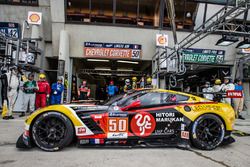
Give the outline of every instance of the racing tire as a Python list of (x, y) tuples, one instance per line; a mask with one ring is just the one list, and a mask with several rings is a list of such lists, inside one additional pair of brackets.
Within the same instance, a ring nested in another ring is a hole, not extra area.
[(225, 127), (223, 123), (219, 117), (215, 115), (211, 114), (205, 114), (196, 119), (192, 125), (191, 134), (191, 141), (194, 147), (204, 150), (212, 150), (218, 147), (223, 141), (225, 134)]
[(34, 123), (31, 130), (32, 130), (32, 138), (37, 147), (38, 147), (43, 150), (48, 151), (57, 151), (69, 145), (72, 141), (74, 137), (74, 129), (72, 124), (70, 120), (64, 115), (60, 113), (56, 112), (46, 112), (48, 113), (44, 113), (37, 118)]

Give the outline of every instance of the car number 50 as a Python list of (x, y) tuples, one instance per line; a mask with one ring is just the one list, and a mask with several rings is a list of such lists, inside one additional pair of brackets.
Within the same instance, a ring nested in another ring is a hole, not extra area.
[(109, 119), (109, 127), (108, 125), (109, 129), (109, 132), (126, 132), (127, 130), (127, 118), (125, 119), (113, 118), (115, 119), (111, 118), (113, 119)]

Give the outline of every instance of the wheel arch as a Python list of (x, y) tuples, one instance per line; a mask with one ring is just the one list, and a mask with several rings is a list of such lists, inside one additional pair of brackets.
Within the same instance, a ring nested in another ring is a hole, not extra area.
[(76, 133), (75, 126), (71, 119), (64, 113), (57, 110), (46, 110), (46, 111), (38, 113), (31, 121), (30, 123), (29, 130), (31, 143), (34, 144), (33, 138), (32, 135), (32, 128), (36, 120), (43, 114), (51, 112), (56, 112), (62, 114), (69, 119), (70, 122), (73, 128), (74, 138), (73, 140), (77, 139), (76, 138)]
[(208, 114), (217, 116), (222, 122), (224, 124), (225, 130), (226, 132), (227, 130), (227, 125), (225, 121), (222, 116), (217, 113), (211, 112), (205, 112), (207, 113), (203, 113), (197, 116), (194, 120), (193, 122), (192, 120), (192, 125), (193, 123), (194, 122), (199, 118), (204, 115), (207, 115)]

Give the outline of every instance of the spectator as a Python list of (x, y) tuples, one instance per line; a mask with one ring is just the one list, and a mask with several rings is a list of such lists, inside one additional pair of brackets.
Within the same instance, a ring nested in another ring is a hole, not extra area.
[(113, 96), (118, 92), (118, 88), (114, 85), (114, 81), (110, 81), (110, 83), (108, 87), (107, 86), (107, 90), (108, 98), (114, 97)]
[(18, 94), (20, 83), (20, 77), (18, 69), (16, 66), (13, 66), (9, 69), (11, 70), (2, 76), (3, 81), (3, 90), (4, 88), (3, 98), (5, 102), (5, 104), (8, 103), (7, 107), (7, 111), (6, 115), (3, 115), (2, 113), (3, 119), (14, 119), (12, 112), (14, 108)]
[(211, 87), (210, 86), (210, 82), (206, 82), (204, 88), (202, 90), (203, 93), (209, 93), (207, 94), (203, 94), (203, 97), (209, 100), (213, 100), (213, 96), (214, 97), (212, 93), (213, 92), (213, 88)]
[(57, 104), (61, 104), (62, 94), (64, 90), (64, 87), (62, 81), (63, 83), (63, 79), (60, 77), (58, 77), (57, 82), (52, 84), (51, 91), (52, 92), (51, 99), (51, 103), (52, 105)]
[(87, 81), (83, 80), (81, 85), (79, 87), (78, 94), (79, 100), (88, 100), (88, 99), (90, 95), (90, 91), (92, 91), (88, 88), (87, 83)]
[(242, 81), (240, 79), (236, 79), (235, 82), (235, 90), (237, 91), (241, 91), (242, 93), (242, 97), (240, 98), (235, 98), (233, 99), (234, 105), (234, 107), (236, 118), (242, 119), (244, 120), (245, 118), (241, 115), (242, 109), (243, 111), (244, 101), (244, 97), (243, 90)]
[(38, 87), (38, 91), (36, 93), (36, 109), (43, 107), (45, 107), (47, 102), (47, 98), (49, 98), (50, 92), (51, 91), (49, 83), (46, 80), (46, 75), (42, 73), (42, 74), (39, 75), (39, 81), (37, 83)]
[(25, 83), (24, 81), (23, 88), (23, 93), (24, 91), (23, 98), (23, 110), (24, 112), (20, 113), (22, 114), (18, 116), (22, 117), (25, 116), (25, 112), (27, 111), (29, 105), (29, 111), (32, 113), (35, 109), (35, 97), (36, 97), (35, 93), (38, 89), (37, 83), (34, 79), (34, 74), (30, 73), (28, 76), (28, 79)]

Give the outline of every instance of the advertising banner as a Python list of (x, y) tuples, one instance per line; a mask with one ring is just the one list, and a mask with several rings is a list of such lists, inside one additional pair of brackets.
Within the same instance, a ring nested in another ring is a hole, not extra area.
[(141, 57), (141, 45), (135, 44), (116, 43), (103, 43), (89, 42), (85, 42), (84, 45), (84, 54), (83, 56), (87, 58), (98, 58), (117, 59), (134, 59), (134, 60), (142, 58)]
[(224, 50), (220, 50), (204, 49), (196, 49), (190, 48), (182, 51), (182, 53), (184, 57), (184, 62), (189, 63), (196, 63), (213, 64), (220, 64), (224, 62), (225, 52)]

